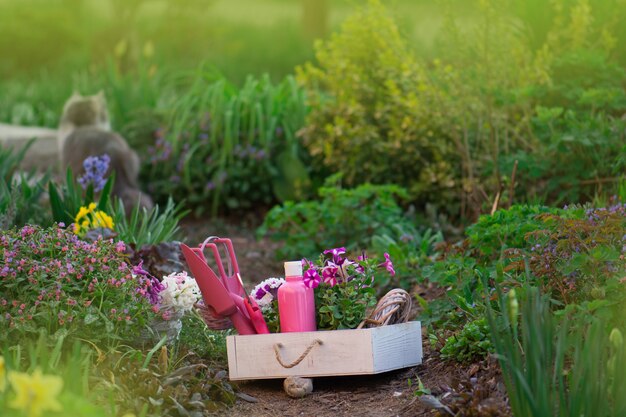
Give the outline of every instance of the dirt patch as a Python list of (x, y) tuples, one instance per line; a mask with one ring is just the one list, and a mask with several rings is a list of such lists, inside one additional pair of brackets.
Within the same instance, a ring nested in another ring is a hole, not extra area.
[(415, 394), (417, 378), (455, 412), (464, 412), (458, 415), (479, 416), (506, 416), (510, 415), (498, 368), (493, 360), (487, 360), (472, 364), (460, 364), (442, 360), (437, 352), (431, 351), (425, 336), (423, 341), (424, 351), (423, 364), (412, 368), (371, 376), (320, 378), (314, 378), (314, 392), (303, 399), (290, 399), (282, 389), (283, 379), (250, 381), (235, 384), (235, 389), (255, 398), (258, 402), (252, 403), (240, 399), (233, 408), (214, 414), (237, 417), (260, 416), (317, 416), (321, 417), (342, 416), (433, 416), (437, 413), (430, 407), (423, 404)]
[[(251, 402), (241, 399), (232, 407), (214, 414), (238, 417), (261, 416), (415, 416), (436, 415), (435, 411), (422, 403), (415, 393), (418, 378), (437, 397), (459, 415), (476, 416), (510, 416), (506, 396), (499, 369), (495, 360), (489, 359), (469, 364), (461, 364), (441, 359), (439, 352), (430, 348), (426, 329), (423, 327), (423, 364), (415, 367), (373, 376), (356, 376), (313, 379), (314, 392), (302, 399), (290, 399), (283, 390), (283, 379), (249, 381), (233, 383), (235, 390), (252, 397), (257, 402)], [(215, 235), (232, 238), (242, 275), (248, 289), (265, 278), (273, 276), (283, 276), (282, 263), (274, 257), (279, 244), (264, 239), (257, 240), (254, 232), (260, 223), (254, 218), (248, 217), (236, 220), (213, 219), (209, 221), (197, 220), (186, 220), (181, 227), (187, 243), (198, 244), (209, 236)], [(445, 290), (432, 286), (416, 286), (411, 291), (428, 301), (444, 296)], [(419, 314), (420, 308), (416, 302), (412, 313)]]
[(181, 234), (186, 237), (182, 240), (189, 245), (198, 245), (210, 236), (218, 236), (232, 239), (242, 278), (248, 289), (250, 289), (264, 279), (271, 277), (279, 277), (284, 275), (282, 263), (275, 258), (275, 252), (280, 245), (267, 239), (257, 240), (255, 236), (255, 232), (260, 223), (255, 217), (248, 216), (237, 219), (225, 219), (219, 218), (206, 220), (198, 219), (187, 219), (181, 223)]

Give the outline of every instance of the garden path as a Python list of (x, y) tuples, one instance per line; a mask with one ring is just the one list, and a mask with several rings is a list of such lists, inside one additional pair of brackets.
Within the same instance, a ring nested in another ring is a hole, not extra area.
[[(234, 390), (254, 398), (254, 403), (240, 398), (234, 406), (213, 414), (217, 416), (249, 417), (316, 416), (434, 416), (432, 409), (424, 405), (414, 393), (417, 388), (417, 377), (436, 397), (443, 398), (443, 402), (472, 411), (474, 416), (509, 416), (504, 390), (496, 362), (490, 359), (470, 364), (460, 364), (442, 360), (438, 351), (431, 349), (425, 327), (423, 329), (424, 363), (415, 367), (372, 376), (314, 378), (314, 393), (300, 399), (290, 399), (282, 389), (283, 379), (248, 381), (233, 383)], [(186, 243), (197, 244), (212, 234), (232, 238), (243, 278), (248, 288), (269, 276), (282, 276), (281, 264), (273, 257), (278, 244), (264, 240), (256, 240), (254, 234), (260, 216), (249, 216), (231, 220), (199, 220), (183, 222), (182, 228)], [(424, 288), (417, 286), (413, 291), (428, 300), (440, 297), (444, 291), (434, 288)]]

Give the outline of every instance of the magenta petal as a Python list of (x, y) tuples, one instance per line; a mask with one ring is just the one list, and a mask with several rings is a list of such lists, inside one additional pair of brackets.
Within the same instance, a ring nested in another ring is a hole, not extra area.
[(305, 285), (310, 288), (316, 288), (319, 284), (321, 280), (321, 278), (318, 273), (315, 269), (311, 268), (306, 271), (303, 276), (303, 280)]
[(326, 250), (322, 253), (327, 254), (332, 254), (334, 258), (342, 254), (345, 254), (346, 250), (346, 248), (344, 247), (338, 247), (340, 248), (335, 248)]

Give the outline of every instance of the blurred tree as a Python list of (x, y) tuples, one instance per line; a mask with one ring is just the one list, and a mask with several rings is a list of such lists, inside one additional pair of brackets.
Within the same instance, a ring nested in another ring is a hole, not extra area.
[(304, 33), (307, 37), (314, 38), (319, 38), (324, 36), (327, 32), (328, 6), (327, 0), (302, 0), (302, 25)]

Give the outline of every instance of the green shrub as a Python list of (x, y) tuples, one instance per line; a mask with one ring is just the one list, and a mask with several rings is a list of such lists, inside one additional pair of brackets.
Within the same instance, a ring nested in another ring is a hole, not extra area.
[(145, 245), (155, 245), (164, 242), (171, 242), (176, 236), (179, 230), (179, 222), (187, 213), (180, 204), (176, 205), (171, 198), (162, 210), (157, 204), (149, 210), (135, 205), (129, 217), (127, 217), (122, 201), (119, 199), (109, 207), (114, 220), (115, 230), (119, 239), (126, 243), (134, 245), (135, 248), (140, 248)]
[(38, 177), (29, 173), (20, 173), (16, 175), (19, 165), (28, 149), (34, 141), (30, 141), (27, 145), (17, 152), (11, 147), (0, 147), (0, 229), (8, 229), (15, 226), (21, 227), (27, 223), (49, 225), (52, 221), (47, 209), (42, 203), (45, 186), (48, 182), (48, 175)]
[(372, 247), (372, 240), (375, 235), (389, 235), (395, 237), (396, 226), (410, 227), (410, 222), (403, 215), (403, 210), (398, 204), (398, 200), (408, 197), (406, 191), (399, 187), (391, 185), (375, 185), (367, 184), (351, 189), (344, 189), (328, 184), (318, 190), (320, 199), (316, 201), (307, 201), (299, 203), (287, 202), (270, 210), (257, 232), (258, 236), (267, 236), (274, 240), (284, 242), (284, 246), (277, 251), (277, 257), (284, 259), (312, 258), (328, 248), (345, 247), (349, 253)]
[(60, 333), (79, 338), (87, 338), (95, 343), (110, 343), (123, 340), (132, 342), (139, 332), (153, 316), (152, 306), (148, 297), (154, 293), (152, 282), (139, 276), (135, 278), (124, 254), (126, 247), (122, 242), (100, 239), (92, 243), (81, 241), (69, 230), (56, 227), (45, 229), (26, 225), (21, 229), (14, 229), (0, 233), (0, 243), (4, 252), (4, 265), (0, 273), (0, 323), (5, 330), (0, 335), (0, 340), (8, 340), (31, 336), (44, 329), (50, 334)]
[(389, 276), (384, 278), (382, 282), (377, 280), (377, 285), (385, 288), (398, 287), (410, 290), (414, 284), (421, 280), (418, 274), (419, 268), (423, 265), (430, 262), (430, 257), (436, 255), (435, 246), (443, 241), (443, 236), (441, 232), (433, 232), (431, 228), (420, 232), (413, 226), (406, 223), (391, 225), (391, 233), (377, 233), (372, 238), (372, 248), (376, 254), (388, 253), (393, 260), (394, 268), (396, 273), (394, 277)]
[[(494, 346), (497, 353), (513, 414), (521, 416), (540, 415), (579, 416), (583, 415), (606, 416), (620, 416), (626, 412), (626, 385), (625, 374), (621, 371), (626, 365), (626, 347), (623, 340), (623, 327), (615, 328), (607, 327), (605, 320), (586, 314), (591, 324), (579, 325), (576, 320), (569, 319), (559, 320), (551, 310), (551, 304), (548, 298), (540, 295), (536, 288), (531, 288), (520, 302), (519, 315), (512, 318), (507, 314), (498, 314), (488, 309), (489, 326)], [(510, 297), (500, 297), (500, 312), (509, 311)]]
[(555, 205), (560, 205), (578, 202), (591, 201), (599, 191), (610, 189), (616, 173), (620, 172), (619, 158), (622, 153), (622, 138), (626, 123), (622, 120), (602, 113), (593, 114), (561, 108), (550, 108), (538, 107), (532, 119), (533, 132), (541, 143), (541, 158), (534, 153), (519, 150), (501, 158), (501, 171), (511, 172), (514, 164), (518, 162), (516, 188), (523, 191), (517, 200), (524, 201), (548, 201)]
[(441, 357), (456, 360), (460, 362), (468, 362), (487, 355), (489, 352), (493, 351), (493, 346), (490, 339), (489, 325), (485, 317), (472, 321), (466, 323), (460, 331), (456, 334), (447, 338), (444, 346), (441, 350)]
[[(605, 208), (589, 208), (585, 210), (574, 208), (567, 211), (572, 214), (580, 212), (579, 216), (558, 216), (554, 214), (545, 216), (546, 226), (528, 234), (526, 258), (528, 263), (524, 268), (528, 268), (537, 279), (544, 292), (567, 304), (595, 300), (600, 303), (618, 299), (621, 280), (626, 272), (626, 261), (623, 256), (626, 251), (626, 208), (621, 202)], [(518, 269), (523, 267), (518, 262)]]
[(510, 248), (522, 248), (526, 246), (527, 234), (545, 228), (545, 223), (539, 215), (552, 213), (558, 214), (563, 211), (543, 206), (516, 205), (506, 210), (499, 210), (491, 215), (482, 215), (476, 223), (466, 229), (466, 233), (472, 248), (476, 248), (483, 256), (499, 258), (503, 251)]
[(310, 185), (308, 170), (302, 161), (306, 158), (295, 137), (296, 131), (301, 128), (306, 111), (302, 92), (290, 77), (278, 85), (272, 84), (267, 76), (257, 79), (249, 77), (241, 89), (237, 89), (221, 78), (215, 79), (210, 73), (200, 71), (192, 87), (177, 102), (170, 131), (163, 133), (150, 151), (152, 155), (145, 174), (151, 192), (158, 200), (169, 196), (186, 201), (198, 214), (223, 208), (234, 209), (247, 209), (261, 205), (267, 206), (279, 199), (292, 199), (306, 196)]
[(312, 109), (302, 133), (305, 145), (317, 163), (334, 172), (342, 172), (348, 185), (353, 186), (368, 182), (380, 184), (391, 183), (405, 186), (412, 199), (437, 200), (455, 185), (452, 166), (456, 163), (450, 156), (447, 138), (432, 113), (441, 93), (434, 89), (424, 69), (418, 62), (394, 21), (378, 1), (371, 1), (369, 6), (347, 19), (338, 32), (325, 42), (316, 44), (317, 63), (298, 68), (298, 79), (307, 89), (309, 102)]

